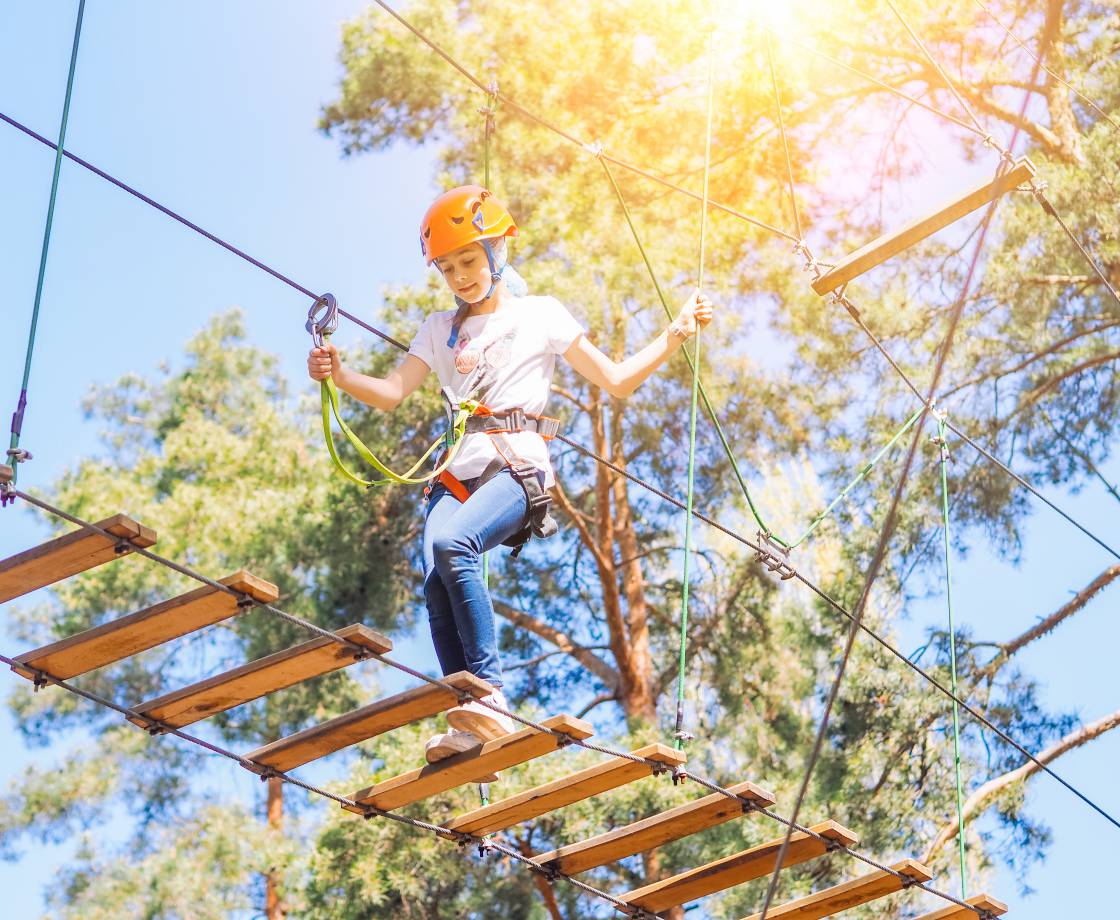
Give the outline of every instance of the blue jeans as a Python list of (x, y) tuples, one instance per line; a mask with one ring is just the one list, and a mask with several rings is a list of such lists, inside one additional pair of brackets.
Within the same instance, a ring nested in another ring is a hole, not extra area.
[(507, 469), (497, 474), (461, 504), (442, 484), (436, 483), (430, 493), (423, 537), (424, 593), (435, 651), (444, 675), (466, 670), (497, 687), (503, 686), (497, 643), (493, 605), (482, 576), (481, 556), (517, 532), (525, 523), (528, 505), (524, 490)]

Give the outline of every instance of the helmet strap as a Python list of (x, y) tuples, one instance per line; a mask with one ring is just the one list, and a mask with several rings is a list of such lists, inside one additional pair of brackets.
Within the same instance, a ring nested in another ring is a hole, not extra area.
[[(485, 252), (490, 273), (490, 286), (482, 301), (489, 299), (493, 294), (497, 284), (501, 279), (506, 266), (496, 268), (492, 247), (489, 239), (480, 240)], [(472, 305), (456, 295), (455, 300), (458, 310), (453, 320), (451, 332), (446, 344), (448, 348), (454, 348), (457, 342), (461, 325), (466, 316), (467, 312)]]

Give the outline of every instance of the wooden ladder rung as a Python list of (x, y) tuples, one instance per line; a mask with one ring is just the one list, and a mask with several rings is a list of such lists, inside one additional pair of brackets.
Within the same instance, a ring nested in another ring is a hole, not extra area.
[[(979, 920), (976, 911), (955, 905), (951, 905), (920, 916), (916, 920)], [(976, 908), (988, 911), (991, 915), (1000, 916), (1007, 913), (1008, 909), (1006, 904), (986, 894), (980, 894), (966, 899), (966, 903)]]
[[(248, 760), (284, 772), (407, 724), (436, 715), (458, 705), (461, 694), (437, 685), (425, 684), (352, 711), (262, 747), (245, 756)], [(478, 700), (494, 692), (490, 684), (464, 670), (441, 679)]]
[(914, 245), (1000, 196), (1028, 181), (1036, 175), (1037, 169), (1028, 157), (1017, 159), (1008, 171), (993, 180), (981, 183), (929, 215), (916, 220), (892, 232), (879, 237), (852, 253), (812, 283), (815, 293), (823, 295), (840, 287), (885, 261), (894, 255)]
[[(625, 858), (719, 825), (744, 815), (742, 803), (716, 793), (589, 839), (533, 857), (538, 864), (569, 876)], [(729, 787), (729, 791), (749, 800), (757, 807), (764, 808), (776, 804), (773, 795), (748, 781)]]
[[(880, 870), (767, 910), (767, 917), (777, 920), (784, 918), (795, 918), (799, 920), (818, 920), (900, 891), (906, 886), (895, 874)], [(895, 864), (892, 868), (917, 881), (926, 882), (932, 878), (932, 872), (925, 866), (913, 859), (907, 859)], [(744, 920), (760, 920), (761, 913), (752, 915)]]
[(14, 472), (12, 467), (6, 465), (0, 464), (0, 483), (10, 483), (14, 477)]
[[(238, 613), (238, 597), (205, 584), (198, 589), (18, 656), (17, 662), (61, 679), (71, 678), (120, 660), (234, 616)], [(245, 571), (241, 570), (222, 579), (221, 583), (262, 603), (272, 603), (279, 597), (276, 586)], [(23, 676), (34, 679), (34, 672), (13, 665), (12, 669)]]
[[(311, 678), (346, 667), (356, 660), (357, 652), (331, 639), (322, 637), (248, 663), (237, 668), (141, 704), (135, 710), (143, 716), (179, 728)], [(387, 638), (362, 625), (352, 625), (337, 631), (340, 636), (379, 653), (389, 652), (393, 645)], [(136, 724), (147, 729), (148, 725), (143, 718), (129, 718)]]
[(85, 528), (67, 534), (16, 555), (0, 561), (0, 604), (42, 587), (52, 584), (130, 553), (134, 547), (146, 548), (156, 544), (156, 532), (121, 514), (102, 520), (95, 525), (121, 539), (111, 539)]
[[(468, 783), (475, 782), (493, 772), (509, 768), (552, 752), (561, 745), (558, 736), (527, 728), (441, 761), (397, 776), (353, 793), (350, 798), (363, 805), (369, 805), (385, 811), (390, 811)], [(570, 715), (563, 714), (545, 719), (541, 724), (546, 728), (565, 733), (580, 740), (591, 737), (594, 731), (589, 724)], [(361, 814), (362, 808), (343, 805), (345, 809)]]
[[(473, 810), (442, 824), (448, 829), (473, 834), (488, 834), (497, 832), (570, 804), (648, 776), (654, 771), (650, 763), (638, 762), (622, 757), (614, 757), (607, 761), (478, 809)], [(656, 742), (634, 751), (634, 755), (671, 766), (683, 764), (686, 759), (683, 753)]]
[[(784, 837), (779, 838), (620, 895), (622, 900), (653, 913), (657, 913), (770, 874), (774, 869)], [(783, 862), (785, 868), (823, 856), (830, 849), (826, 842), (804, 832), (793, 832)], [(831, 820), (809, 828), (817, 835), (846, 846), (858, 844), (858, 837), (850, 830)]]

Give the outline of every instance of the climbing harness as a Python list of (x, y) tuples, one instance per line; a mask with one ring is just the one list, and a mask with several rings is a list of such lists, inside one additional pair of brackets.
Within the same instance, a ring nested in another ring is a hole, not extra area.
[(459, 502), (465, 502), (471, 495), (503, 470), (508, 469), (525, 493), (528, 505), (526, 523), (502, 544), (512, 548), (511, 557), (516, 558), (529, 540), (534, 536), (544, 539), (558, 533), (558, 525), (550, 513), (552, 498), (544, 488), (538, 468), (516, 456), (507, 434), (527, 431), (537, 433), (546, 441), (552, 440), (559, 431), (559, 419), (527, 414), (521, 408), (492, 412), (481, 405), (466, 423), (465, 434), (485, 433), (490, 437), (498, 454), (479, 476), (465, 483), (446, 470), (436, 478)]

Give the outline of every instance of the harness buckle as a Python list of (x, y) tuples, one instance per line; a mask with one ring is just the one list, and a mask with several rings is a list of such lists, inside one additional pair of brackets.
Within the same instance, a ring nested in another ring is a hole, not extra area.
[(525, 430), (527, 426), (527, 419), (523, 408), (516, 407), (509, 410), (506, 414), (504, 420), (506, 429), (512, 433), (519, 432)]

